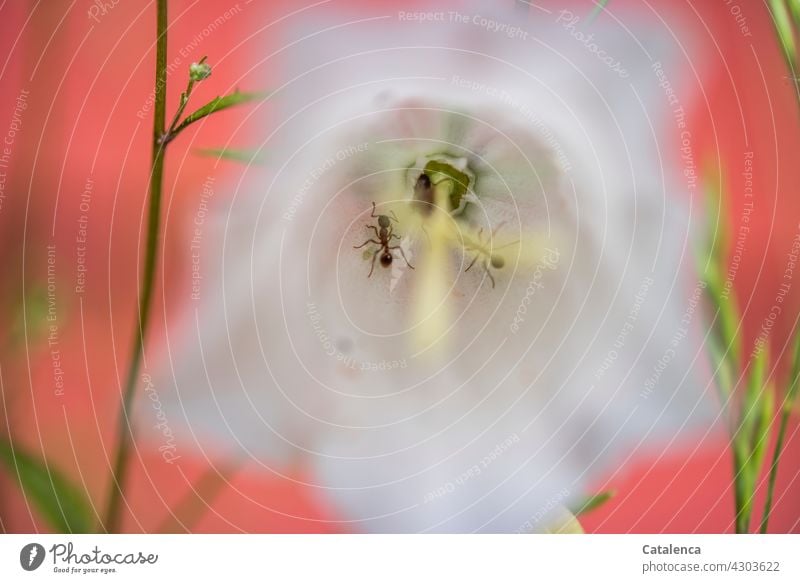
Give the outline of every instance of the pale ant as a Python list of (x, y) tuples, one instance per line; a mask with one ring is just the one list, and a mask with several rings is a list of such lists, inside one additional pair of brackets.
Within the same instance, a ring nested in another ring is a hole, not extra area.
[(478, 230), (478, 241), (466, 240), (464, 244), (465, 249), (475, 251), (475, 255), (465, 272), (469, 271), (475, 264), (479, 258), (482, 258), (482, 264), (489, 278), (494, 290), (496, 282), (491, 272), (490, 267), (496, 269), (502, 269), (505, 265), (505, 259), (500, 255), (493, 252), (519, 243), (517, 241), (498, 247), (493, 247), (490, 244), (499, 229), (504, 223), (500, 223), (495, 228), (486, 242), (483, 241), (483, 227)]
[(393, 233), (392, 221), (399, 222), (393, 211), (391, 213), (392, 216), (381, 214), (375, 214), (376, 210), (375, 202), (373, 202), (371, 218), (378, 218), (378, 228), (374, 225), (366, 225), (366, 227), (374, 230), (378, 239), (369, 239), (359, 246), (354, 246), (355, 250), (363, 247), (370, 243), (380, 246), (373, 255), (372, 259), (371, 268), (368, 277), (371, 277), (374, 270), (375, 260), (380, 254), (380, 263), (385, 268), (389, 267), (393, 261), (392, 250), (399, 250), (402, 256), (409, 268), (414, 269), (407, 259), (402, 248), (398, 245), (390, 246), (390, 243), (393, 238), (400, 240), (399, 236)]

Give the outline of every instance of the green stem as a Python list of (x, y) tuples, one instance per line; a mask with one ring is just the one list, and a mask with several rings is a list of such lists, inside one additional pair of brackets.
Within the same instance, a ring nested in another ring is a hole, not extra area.
[[(180, 120), (180, 118), (184, 111), (191, 95), (194, 86), (196, 82), (190, 75), (186, 90), (181, 94), (178, 108), (167, 131), (162, 138), (162, 143), (167, 143), (170, 139)], [(198, 63), (202, 64), (206, 61), (207, 57), (205, 55)]]
[(783, 0), (770, 0), (770, 16), (781, 47), (781, 51), (788, 69), (796, 97), (796, 103), (800, 111), (800, 79), (797, 68), (796, 45), (794, 39), (795, 30), (800, 26), (800, 15), (796, 8), (788, 9)]
[(800, 329), (796, 329), (795, 334), (795, 340), (794, 351), (788, 386), (781, 409), (781, 418), (775, 447), (770, 468), (766, 498), (760, 528), (760, 533), (766, 533), (771, 512), (779, 462), (783, 447), (787, 428), (798, 389), (798, 381), (800, 381)]
[(163, 140), (166, 118), (167, 48), (167, 0), (157, 0), (157, 34), (155, 99), (151, 170), (149, 190), (149, 208), (146, 247), (133, 346), (120, 410), (118, 428), (118, 448), (112, 473), (106, 512), (103, 526), (107, 532), (117, 532), (120, 528), (123, 489), (127, 473), (132, 442), (132, 431), (129, 416), (139, 373), (154, 289), (156, 270), (161, 207), (165, 144)]
[(766, 498), (763, 514), (760, 526), (760, 533), (766, 534), (767, 532), (769, 517), (771, 512), (777, 475), (778, 464), (784, 443), (787, 426), (790, 415), (791, 408), (786, 402), (782, 412), (778, 434), (769, 474)]
[[(789, 420), (797, 391), (800, 374), (800, 330), (796, 330), (794, 352), (789, 385), (782, 404), (780, 422), (774, 451), (769, 472), (766, 497), (759, 532), (763, 534), (767, 533), (769, 520), (772, 508), (778, 468)], [(794, 39), (795, 32), (800, 25), (800, 11), (793, 2), (789, 10), (782, 0), (770, 0), (771, 17), (793, 85), (797, 99), (796, 104), (800, 107), (800, 79), (797, 75), (797, 58), (795, 52), (797, 48)]]
[(737, 436), (732, 437), (732, 444), (734, 463), (734, 494), (736, 514), (735, 517), (735, 532), (738, 534), (743, 534), (748, 532), (749, 515), (750, 513), (749, 508), (751, 501), (748, 496), (748, 489), (746, 484), (745, 463), (744, 459), (746, 454), (741, 451), (741, 442), (737, 440)]

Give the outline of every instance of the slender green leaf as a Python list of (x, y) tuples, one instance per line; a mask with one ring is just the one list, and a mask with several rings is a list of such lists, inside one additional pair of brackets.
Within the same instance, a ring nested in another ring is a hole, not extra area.
[(726, 286), (726, 278), (730, 239), (727, 227), (721, 171), (713, 167), (704, 174), (708, 222), (708, 237), (703, 252), (695, 254), (700, 274), (706, 284), (706, 295), (711, 307), (710, 314), (712, 318), (708, 344), (711, 359), (716, 371), (716, 384), (720, 392), (721, 401), (733, 409), (730, 416), (731, 428), (731, 447), (733, 454), (733, 472), (736, 533), (748, 532), (753, 503), (755, 485), (763, 458), (763, 450), (754, 451), (754, 445), (761, 442), (753, 437), (763, 429), (759, 423), (761, 408), (761, 395), (765, 392), (764, 379), (766, 372), (766, 349), (762, 348), (748, 366), (748, 382), (741, 400), (734, 400), (738, 374), (742, 367), (741, 334), (741, 317), (735, 297)]
[(191, 124), (207, 116), (232, 107), (246, 103), (267, 99), (270, 94), (262, 92), (240, 92), (238, 91), (228, 95), (217, 97), (187, 116), (172, 132), (173, 136), (177, 134)]
[[(770, 435), (772, 415), (774, 410), (774, 392), (766, 386), (761, 392), (756, 404), (757, 411), (752, 415), (753, 419), (750, 435), (742, 434), (737, 437), (734, 444), (736, 455), (739, 459), (739, 470), (737, 485), (740, 489), (739, 498), (741, 505), (740, 511), (737, 515), (737, 522), (740, 526), (739, 532), (749, 532), (749, 527), (758, 480), (761, 473)], [(746, 443), (749, 436), (750, 444)]]
[(263, 153), (255, 150), (223, 148), (207, 148), (205, 149), (196, 149), (195, 151), (198, 155), (211, 157), (248, 164), (262, 164), (264, 161)]
[(579, 504), (575, 508), (573, 512), (574, 516), (581, 516), (599, 508), (605, 504), (616, 495), (616, 491), (611, 490), (588, 496)]
[(719, 384), (725, 398), (731, 394), (733, 381), (739, 368), (741, 360), (741, 345), (738, 332), (741, 324), (737, 304), (733, 296), (725, 292), (725, 281), (723, 275), (726, 271), (726, 266), (729, 244), (729, 235), (725, 220), (726, 216), (721, 184), (721, 171), (715, 167), (704, 171), (704, 189), (706, 193), (707, 225), (708, 236), (704, 250), (696, 252), (696, 262), (706, 287), (706, 294), (711, 305), (713, 317), (710, 343), (713, 362), (725, 380)]
[(798, 394), (798, 387), (800, 387), (800, 328), (795, 330), (794, 347), (790, 372), (789, 384), (787, 388), (784, 409), (791, 411)]
[(791, 17), (784, 1), (785, 0), (770, 0), (769, 4), (771, 9), (774, 25), (787, 60), (792, 66), (791, 68), (794, 69), (796, 50), (796, 45)]
[(748, 446), (748, 450), (752, 451), (754, 427), (760, 414), (759, 401), (766, 390), (766, 377), (768, 362), (768, 350), (765, 344), (756, 353), (747, 371), (747, 381), (743, 397), (739, 430)]
[(748, 477), (744, 468), (746, 459), (748, 454), (746, 446), (743, 440), (733, 439), (732, 444), (734, 463), (734, 493), (736, 514), (735, 519), (737, 533), (748, 533), (749, 517), (752, 510), (752, 498), (748, 482)]
[(759, 412), (753, 428), (751, 452), (752, 458), (751, 464), (752, 466), (754, 485), (757, 481), (762, 469), (766, 451), (769, 444), (770, 431), (775, 405), (775, 399), (773, 387), (767, 387), (762, 393), (759, 405)]
[(91, 531), (93, 520), (92, 507), (83, 490), (71, 482), (61, 473), (46, 462), (22, 450), (19, 445), (13, 445), (6, 439), (0, 439), (0, 461), (11, 475), (16, 478), (24, 495), (35, 507), (55, 532), (62, 533), (86, 533)]
[(789, 7), (792, 19), (794, 23), (795, 27), (800, 26), (800, 0), (787, 0)]
[(596, 0), (594, 9), (593, 9), (588, 18), (587, 21), (589, 23), (593, 22), (600, 13), (604, 10), (606, 6), (609, 2), (609, 0)]
[(720, 346), (719, 339), (713, 334), (709, 336), (707, 344), (714, 368), (717, 372), (715, 378), (717, 386), (721, 389), (722, 405), (730, 404), (731, 401), (730, 396), (733, 392), (736, 376), (736, 370), (734, 370), (730, 358), (726, 358), (724, 349)]
[(716, 320), (712, 331), (718, 338), (719, 344), (723, 351), (723, 357), (730, 360), (730, 365), (734, 370), (738, 370), (741, 362), (741, 344), (738, 332), (741, 325), (736, 301), (732, 296), (724, 294), (719, 281), (707, 280), (707, 289), (710, 300), (716, 311)]
[(158, 533), (192, 532), (200, 521), (213, 506), (214, 502), (230, 483), (231, 477), (240, 469), (242, 464), (235, 461), (221, 467), (210, 466), (191, 484), (188, 490), (170, 513), (162, 522), (157, 529)]
[(761, 473), (766, 450), (769, 442), (769, 435), (774, 407), (774, 393), (768, 383), (769, 350), (765, 345), (758, 349), (747, 370), (747, 380), (742, 400), (739, 426), (733, 437), (733, 446), (738, 470), (736, 476), (738, 491), (737, 501), (739, 502), (737, 520), (742, 532), (748, 531), (758, 479)]
[(781, 409), (781, 417), (775, 446), (769, 472), (767, 492), (760, 528), (760, 533), (766, 533), (771, 513), (779, 463), (782, 452), (789, 420), (797, 397), (800, 374), (800, 329), (795, 329), (794, 348), (788, 384)]

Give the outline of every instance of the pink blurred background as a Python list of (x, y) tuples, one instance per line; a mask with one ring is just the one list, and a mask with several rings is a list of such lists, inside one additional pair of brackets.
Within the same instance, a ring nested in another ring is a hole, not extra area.
[[(121, 379), (126, 371), (133, 323), (150, 153), (151, 111), (137, 117), (153, 87), (155, 3), (78, 1), (0, 2), (1, 53), (0, 134), (6, 135), (20, 92), (28, 92), (19, 130), (14, 137), (0, 211), (0, 319), (4, 333), (0, 353), (4, 413), (0, 426), (15, 442), (41, 455), (85, 487), (99, 511), (103, 508), (115, 438)], [(745, 36), (730, 6), (724, 2), (678, 1), (656, 15), (645, 2), (612, 0), (609, 8), (622, 19), (633, 10), (645, 18), (663, 18), (680, 40), (694, 38), (690, 49), (707, 63), (707, 72), (696, 85), (700, 106), (691, 113), (698, 158), (721, 161), (730, 194), (743, 192), (742, 151), (754, 151), (757, 208), (735, 287), (746, 315), (746, 338), (754, 337), (772, 303), (800, 217), (799, 110), (766, 8), (759, 3), (739, 2), (751, 36)], [(127, 492), (125, 531), (275, 532), (348, 532), (317, 492), (253, 466), (222, 467), (183, 451), (180, 463), (170, 465), (145, 444), (138, 444)], [(733, 519), (730, 453), (723, 435), (699, 436), (693, 447), (650, 458), (638, 456), (596, 485), (596, 490), (615, 489), (618, 495), (605, 506), (581, 519), (589, 532), (732, 532)], [(200, 85), (192, 102), (198, 105), (235, 87), (256, 91), (281, 70), (279, 57), (262, 62), (270, 47), (276, 48), (275, 28), (266, 25), (300, 6), (297, 2), (170, 1), (170, 60), (182, 62), (170, 79), (168, 112), (173, 112), (189, 64), (206, 54), (215, 68), (211, 80)], [(196, 155), (195, 148), (258, 145), (258, 137), (247, 120), (251, 107), (219, 114), (187, 131), (171, 146), (166, 164), (163, 263), (148, 354), (154, 357), (163, 336), (164, 321), (180, 311), (176, 290), (189, 282), (190, 261), (185, 218), (195, 213), (203, 181), (212, 174), (218, 184), (234, 183), (246, 167)], [(800, 532), (800, 437), (794, 416), (778, 480), (772, 532)], [(47, 530), (8, 473), (0, 472), (0, 529), (8, 533)], [(62, 395), (56, 394), (47, 315), (47, 245), (56, 245), (56, 333), (65, 386)], [(76, 294), (76, 238), (81, 197), (91, 180), (85, 291)], [(792, 292), (771, 338), (776, 353), (787, 352), (786, 343), (800, 305), (800, 293)], [(363, 3), (363, 10), (385, 11), (426, 5), (420, 2)], [(199, 33), (228, 9), (237, 11), (188, 50)], [(728, 198), (731, 216), (740, 216), (741, 195)], [(218, 188), (213, 204), (225, 208), (225, 188)], [(591, 12), (591, 3), (574, 2), (574, 12)], [(778, 378), (784, 378), (785, 358), (779, 358)], [(190, 486), (203, 475), (197, 496)], [(303, 478), (304, 468), (296, 467), (295, 478)], [(260, 113), (269, 116), (268, 102)]]

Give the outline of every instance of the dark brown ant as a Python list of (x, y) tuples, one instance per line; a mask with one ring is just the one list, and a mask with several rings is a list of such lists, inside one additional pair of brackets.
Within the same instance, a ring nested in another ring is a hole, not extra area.
[(477, 242), (471, 240), (465, 241), (465, 248), (476, 252), (465, 272), (469, 271), (475, 264), (479, 258), (482, 258), (482, 264), (491, 282), (493, 288), (495, 288), (495, 280), (491, 272), (490, 267), (496, 269), (502, 269), (505, 265), (505, 259), (500, 255), (493, 252), (518, 243), (517, 241), (498, 247), (492, 247), (490, 244), (499, 229), (504, 223), (501, 223), (496, 226), (491, 235), (485, 243), (483, 240), (483, 228), (479, 229)]
[(393, 233), (393, 227), (391, 221), (399, 222), (393, 211), (391, 216), (381, 214), (375, 215), (376, 207), (375, 202), (372, 203), (373, 208), (370, 217), (378, 219), (378, 228), (374, 225), (366, 225), (366, 227), (374, 230), (378, 239), (369, 239), (359, 246), (354, 246), (355, 250), (363, 247), (372, 242), (380, 247), (373, 253), (371, 268), (368, 277), (371, 277), (374, 270), (375, 260), (380, 254), (380, 263), (385, 268), (389, 267), (393, 261), (393, 250), (399, 250), (402, 256), (409, 268), (415, 269), (408, 261), (403, 250), (399, 245), (389, 246), (391, 240), (394, 238), (400, 240), (399, 236)]

